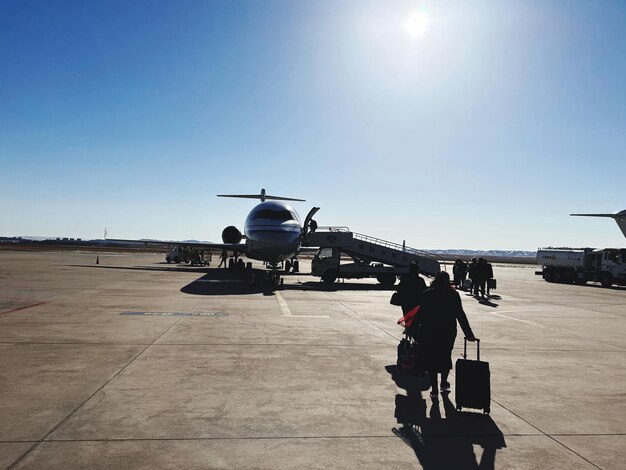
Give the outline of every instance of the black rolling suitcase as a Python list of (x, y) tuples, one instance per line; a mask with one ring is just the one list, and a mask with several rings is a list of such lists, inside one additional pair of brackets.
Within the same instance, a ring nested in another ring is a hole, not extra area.
[(463, 407), (468, 408), (482, 409), (487, 415), (490, 411), (490, 376), (489, 363), (484, 361), (480, 361), (480, 355), (479, 350), (480, 340), (476, 339), (477, 345), (477, 360), (467, 360), (467, 340), (465, 337), (463, 359), (457, 359), (455, 367), (455, 377), (456, 379), (455, 392), (456, 409), (460, 411)]

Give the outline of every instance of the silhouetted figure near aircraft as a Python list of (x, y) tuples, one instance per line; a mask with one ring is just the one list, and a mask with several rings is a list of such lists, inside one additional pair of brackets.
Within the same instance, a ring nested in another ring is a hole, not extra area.
[(317, 231), (318, 226), (317, 222), (315, 220), (311, 219), (309, 226), (310, 233), (315, 233), (316, 229)]
[(471, 282), (470, 291), (474, 293), (474, 295), (478, 295), (478, 282), (477, 284), (478, 276), (478, 264), (477, 260), (474, 256), (468, 266), (468, 276)]
[(422, 294), (427, 288), (425, 281), (419, 275), (419, 265), (415, 262), (411, 262), (409, 266), (409, 273), (403, 276), (402, 277), (398, 285), (397, 292), (401, 300), (401, 306), (403, 314), (405, 314), (420, 303)]
[(453, 267), (454, 284), (457, 288), (461, 288), (464, 280), (465, 280), (467, 273), (467, 264), (460, 259), (457, 259)]
[(490, 294), (491, 285), (490, 282), (494, 277), (492, 264), (485, 260), (486, 268), (485, 266), (486, 276), (486, 293), (488, 297)]
[(227, 268), (228, 253), (226, 249), (222, 250), (220, 257), (221, 259), (220, 263), (218, 266), (218, 268), (222, 267), (223, 264), (224, 268)]
[(457, 332), (457, 320), (469, 341), (476, 341), (463, 308), (459, 294), (450, 284), (449, 273), (441, 271), (437, 274), (429, 289), (423, 292), (419, 311), (409, 330), (420, 327), (420, 342), (422, 358), (424, 366), (429, 375), (431, 383), (431, 397), (436, 397), (438, 393), (437, 373), (441, 374), (441, 391), (446, 392), (450, 390), (450, 385), (447, 379), (452, 366), (451, 355)]
[(476, 275), (477, 281), (477, 285), (474, 290), (474, 294), (478, 296), (478, 292), (480, 289), (480, 294), (483, 298), (485, 295), (485, 290), (487, 281), (489, 278), (489, 273), (490, 267), (484, 258), (480, 257), (478, 261), (478, 265), (476, 269), (477, 274)]

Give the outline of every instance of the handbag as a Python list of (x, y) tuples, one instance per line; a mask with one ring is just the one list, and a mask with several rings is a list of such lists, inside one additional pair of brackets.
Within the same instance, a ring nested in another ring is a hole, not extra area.
[(401, 296), (399, 292), (394, 292), (391, 297), (390, 302), (391, 305), (400, 306), (402, 305), (402, 301)]
[(419, 359), (419, 344), (412, 340), (407, 336), (400, 341), (397, 348), (397, 367), (402, 371), (414, 371), (419, 370), (420, 366)]

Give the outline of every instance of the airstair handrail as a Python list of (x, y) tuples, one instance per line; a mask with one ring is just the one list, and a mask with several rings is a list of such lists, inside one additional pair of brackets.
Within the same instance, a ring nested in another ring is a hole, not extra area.
[(320, 226), (316, 229), (320, 231), (325, 230), (332, 232), (350, 232), (350, 231), (349, 227), (345, 226)]
[(364, 241), (372, 243), (392, 249), (399, 251), (404, 252), (411, 254), (416, 254), (429, 257), (436, 259), (436, 256), (430, 253), (420, 250), (385, 240), (354, 232), (353, 233), (353, 238)]

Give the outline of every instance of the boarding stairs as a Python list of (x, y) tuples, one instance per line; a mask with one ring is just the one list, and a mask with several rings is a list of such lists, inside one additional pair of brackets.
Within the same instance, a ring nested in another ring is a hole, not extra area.
[(416, 261), (419, 265), (420, 272), (429, 276), (433, 276), (441, 270), (443, 264), (445, 270), (445, 261), (433, 254), (402, 245), (351, 231), (346, 227), (320, 227), (314, 232), (308, 234), (302, 246), (324, 248), (336, 248), (343, 253), (358, 261), (377, 262), (387, 265), (401, 268), (408, 267), (411, 262)]

